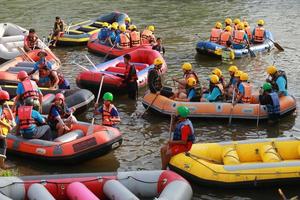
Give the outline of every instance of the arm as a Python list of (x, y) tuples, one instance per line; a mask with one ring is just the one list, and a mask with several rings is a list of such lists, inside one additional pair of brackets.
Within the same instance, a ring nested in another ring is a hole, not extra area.
[(286, 90), (285, 85), (286, 87), (286, 82), (284, 78), (283, 77), (279, 77), (276, 81), (276, 83), (278, 87), (278, 93), (279, 97), (287, 95), (286, 94)]
[(59, 80), (57, 73), (58, 72), (52, 71), (51, 70), (52, 75), (54, 78), (53, 82), (51, 84), (51, 88), (58, 88)]

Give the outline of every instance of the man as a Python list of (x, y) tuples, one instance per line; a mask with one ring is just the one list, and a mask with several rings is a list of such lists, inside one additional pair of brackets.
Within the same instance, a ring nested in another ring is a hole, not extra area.
[(156, 43), (156, 40), (154, 34), (155, 27), (152, 25), (149, 26), (142, 32), (141, 37), (141, 44), (150, 44), (152, 45)]
[(226, 18), (225, 21), (225, 27), (230, 26), (231, 28), (232, 24), (232, 19), (230, 18)]
[(136, 70), (134, 65), (132, 64), (130, 64), (131, 57), (129, 54), (125, 54), (124, 57), (125, 68), (124, 81), (126, 83), (127, 87), (128, 97), (131, 99), (136, 100), (137, 98), (138, 88), (137, 81), (138, 79)]
[(218, 42), (220, 38), (220, 36), (222, 32), (222, 23), (218, 22), (216, 22), (215, 27), (211, 29), (210, 40), (210, 42), (218, 43)]
[(107, 22), (103, 22), (102, 27), (98, 34), (98, 39), (101, 44), (106, 44), (106, 41), (109, 35), (110, 30), (108, 28), (108, 24)]
[(260, 19), (257, 23), (257, 27), (254, 28), (252, 34), (253, 36), (252, 41), (253, 39), (253, 43), (263, 43), (265, 39), (266, 35), (266, 34), (265, 30), (263, 26), (264, 26), (264, 20)]
[(224, 75), (223, 77), (222, 72), (219, 68), (215, 68), (212, 72), (212, 74), (217, 75), (219, 78), (219, 82), (223, 85), (224, 89), (226, 85)]
[(38, 48), (38, 37), (35, 32), (35, 29), (31, 29), (33, 28), (29, 29), (29, 34), (24, 39), (24, 49), (27, 53), (28, 52), (36, 48)]
[(199, 80), (199, 79), (196, 73), (192, 70), (192, 66), (191, 63), (183, 63), (182, 67), (181, 67), (183, 71), (184, 75), (183, 74), (183, 79), (179, 79), (175, 77), (172, 77), (172, 80), (178, 83), (179, 85), (178, 89), (180, 90), (177, 92), (185, 91), (185, 89), (187, 86), (187, 79), (191, 77), (195, 78), (195, 79), (198, 85), (200, 83)]
[(118, 29), (118, 25), (117, 23), (113, 23), (111, 26), (111, 30), (107, 39), (108, 42), (106, 43), (113, 47), (114, 45), (115, 47), (115, 42), (117, 35), (116, 30)]
[(271, 83), (273, 90), (278, 93), (279, 97), (283, 96), (287, 96), (288, 95), (287, 86), (287, 78), (285, 72), (281, 70), (276, 70), (278, 69), (274, 66), (269, 66), (267, 69), (267, 73), (271, 76), (271, 80), (267, 79), (266, 81)]
[(39, 58), (39, 60), (34, 64), (33, 69), (32, 71), (27, 74), (30, 76), (36, 72), (36, 71), (45, 67), (50, 68), (48, 69), (52, 69), (52, 63), (46, 60), (47, 55), (48, 55), (46, 51), (42, 50), (40, 51), (39, 51), (37, 55)]
[(163, 45), (162, 44), (162, 40), (159, 36), (156, 41), (156, 43), (152, 48), (152, 49), (157, 51), (161, 53), (160, 54), (164, 56), (165, 52), (165, 49)]
[(210, 78), (210, 84), (209, 88), (208, 93), (203, 94), (203, 97), (201, 99), (202, 102), (211, 102), (222, 101), (223, 99), (224, 94), (224, 90), (222, 85), (219, 81), (219, 77), (216, 75), (211, 75)]
[(247, 73), (242, 73), (239, 80), (240, 80), (240, 83), (238, 87), (237, 97), (235, 102), (242, 103), (251, 103), (252, 91), (252, 85), (248, 82), (248, 78), (249, 78)]
[(98, 103), (95, 104), (95, 114), (102, 114), (102, 125), (107, 126), (115, 127), (119, 122), (120, 124), (120, 119), (119, 114), (116, 108), (112, 103), (113, 99), (113, 94), (109, 92), (106, 92), (103, 96), (104, 103), (103, 104), (99, 109), (98, 107)]
[(232, 42), (233, 40), (233, 49), (243, 49), (247, 46), (245, 45), (249, 45), (249, 42), (248, 37), (244, 30), (244, 24), (242, 22), (238, 24), (237, 28), (238, 29), (233, 32)]
[(176, 98), (173, 100), (177, 101), (192, 102), (199, 102), (201, 95), (199, 94), (198, 93), (195, 87), (197, 83), (196, 84), (196, 79), (192, 77), (189, 77), (187, 81), (187, 87), (185, 91), (186, 92), (180, 92)]
[(232, 34), (231, 30), (232, 30), (230, 26), (226, 26), (225, 31), (220, 34), (219, 41), (218, 41), (220, 45), (225, 46), (227, 45), (225, 44), (229, 41), (231, 41), (231, 32)]
[(52, 70), (47, 67), (45, 67), (40, 69), (39, 70), (39, 74), (40, 76), (38, 82), (38, 86), (41, 87), (46, 87), (52, 89), (70, 89), (70, 85), (68, 81), (66, 80), (62, 74), (62, 73), (55, 71), (57, 70)]
[(251, 28), (249, 25), (250, 24), (246, 21), (242, 22), (244, 23), (244, 28), (246, 33), (248, 37), (249, 42), (250, 42), (252, 37)]
[(235, 75), (235, 72), (239, 70), (238, 69), (236, 66), (232, 65), (228, 68), (229, 76), (230, 74), (230, 79), (227, 85), (226, 84), (226, 88), (233, 87), (236, 85), (237, 81), (234, 75)]
[(234, 60), (235, 56), (234, 50), (231, 48), (232, 44), (232, 43), (229, 39), (226, 43), (226, 46), (220, 50), (222, 50), (221, 56), (222, 58), (222, 62), (225, 63), (230, 63), (228, 64), (232, 63), (232, 60)]
[(163, 62), (160, 58), (156, 58), (154, 61), (154, 68), (150, 69), (148, 72), (148, 79), (147, 77), (148, 85), (149, 89), (151, 93), (159, 93), (162, 88), (162, 82), (160, 72), (161, 68), (163, 64)]
[(125, 49), (130, 48), (130, 37), (128, 33), (126, 31), (126, 27), (125, 25), (121, 25), (120, 27), (119, 25), (119, 29), (121, 32), (116, 38), (115, 43), (116, 41), (116, 45), (118, 48)]
[(187, 117), (190, 113), (190, 109), (185, 106), (179, 106), (177, 109), (177, 115), (178, 115), (174, 120), (172, 115), (172, 130), (174, 131), (172, 140), (169, 140), (166, 145), (164, 145), (161, 149), (161, 154), (162, 170), (166, 170), (168, 164), (172, 156), (174, 156), (180, 153), (189, 151), (191, 148), (195, 140), (195, 135), (193, 126), (191, 122)]
[(59, 38), (64, 32), (64, 25), (65, 25), (63, 21), (58, 15), (55, 19), (55, 20), (52, 36), (51, 35), (52, 46), (55, 47), (57, 42)]
[(238, 29), (238, 24), (242, 23), (241, 22), (240, 19), (236, 18), (236, 20), (235, 18), (233, 22), (234, 22), (233, 28), (235, 29), (233, 30), (236, 30)]
[(130, 26), (130, 30), (131, 30), (129, 34), (130, 40), (130, 45), (131, 47), (135, 47), (140, 46), (141, 42), (140, 33), (137, 29), (138, 28), (134, 25), (132, 25)]

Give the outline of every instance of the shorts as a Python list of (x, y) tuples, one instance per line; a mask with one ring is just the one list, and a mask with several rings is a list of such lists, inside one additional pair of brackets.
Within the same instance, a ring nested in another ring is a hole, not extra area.
[(172, 145), (171, 148), (171, 155), (173, 156), (183, 152), (186, 152), (190, 150), (190, 147), (185, 145), (181, 145), (175, 144), (177, 145)]

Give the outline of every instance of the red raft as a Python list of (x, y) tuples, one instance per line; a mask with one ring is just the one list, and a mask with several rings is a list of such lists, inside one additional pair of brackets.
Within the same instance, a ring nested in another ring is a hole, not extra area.
[[(42, 49), (37, 49), (29, 52), (25, 54), (23, 54), (15, 58), (0, 65), (0, 84), (16, 84), (19, 82), (17, 78), (17, 74), (18, 72), (23, 70), (27, 72), (33, 71), (32, 70), (34, 65), (39, 59), (38, 54), (41, 50)], [(47, 48), (47, 49), (43, 50), (47, 52), (46, 60), (52, 63), (52, 69), (56, 70), (60, 67), (61, 63), (59, 59), (53, 54), (51, 50)]]
[[(78, 87), (88, 89), (94, 92), (98, 90), (100, 81), (104, 75), (103, 90), (105, 91), (116, 92), (121, 93), (126, 91), (127, 86), (124, 82), (124, 76), (125, 68), (123, 55), (107, 62), (96, 65), (96, 69), (91, 67), (91, 70), (82, 72), (77, 76), (76, 81)], [(144, 49), (138, 49), (129, 53), (131, 56), (131, 64), (134, 64), (137, 72), (138, 80), (138, 86), (141, 87), (145, 86), (147, 83), (147, 77), (149, 69), (153, 68), (153, 63), (156, 58), (159, 58), (163, 60), (163, 65), (161, 69), (162, 74), (167, 71), (167, 67), (166, 63), (159, 52), (151, 49), (147, 49), (143, 48)]]
[(91, 36), (87, 45), (88, 49), (88, 51), (97, 54), (102, 55), (106, 55), (111, 58), (114, 58), (131, 52), (137, 49), (142, 48), (146, 48), (150, 49), (153, 47), (150, 45), (141, 45), (136, 47), (126, 48), (121, 49), (116, 47), (112, 48), (112, 47), (107, 45), (101, 44), (97, 38), (98, 34), (99, 33), (96, 33)]

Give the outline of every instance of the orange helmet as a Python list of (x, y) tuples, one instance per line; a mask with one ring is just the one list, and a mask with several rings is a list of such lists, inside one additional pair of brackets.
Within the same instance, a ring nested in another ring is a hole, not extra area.
[(17, 75), (17, 77), (19, 80), (23, 80), (27, 78), (28, 76), (27, 72), (23, 70), (21, 71), (19, 71)]
[(62, 100), (64, 103), (65, 99), (65, 98), (63, 94), (61, 93), (57, 93), (55, 96), (55, 100)]
[(0, 90), (0, 100), (8, 101), (10, 99), (9, 94), (8, 92), (4, 90)]

